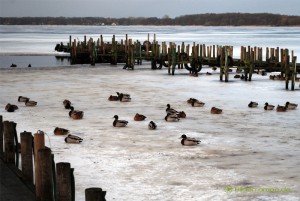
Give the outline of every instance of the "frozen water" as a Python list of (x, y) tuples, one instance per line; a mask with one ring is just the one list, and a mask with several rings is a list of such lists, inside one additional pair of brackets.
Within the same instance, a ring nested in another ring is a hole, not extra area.
[[(203, 68), (199, 77), (191, 77), (185, 69), (176, 69), (175, 76), (168, 75), (166, 68), (159, 70), (151, 70), (148, 62), (132, 70), (122, 70), (123, 66), (97, 65), (93, 67), (86, 65), (44, 68), (33, 68), (1, 69), (0, 78), (1, 87), (0, 92), (1, 114), (4, 120), (16, 121), (18, 133), (25, 130), (34, 133), (38, 130), (47, 132), (46, 145), (50, 147), (55, 156), (55, 162), (69, 162), (75, 170), (76, 194), (76, 201), (84, 201), (84, 189), (91, 187), (100, 187), (107, 192), (107, 200), (129, 201), (156, 200), (196, 201), (201, 200), (299, 200), (300, 162), (299, 109), (281, 113), (274, 111), (266, 111), (262, 108), (265, 102), (282, 105), (287, 101), (299, 103), (299, 82), (295, 91), (286, 91), (284, 82), (271, 80), (266, 76), (254, 74), (251, 83), (233, 78), (234, 73), (230, 74), (230, 82), (219, 82), (219, 74), (208, 68)], [(84, 138), (82, 144), (66, 144), (63, 136), (54, 136), (53, 131), (56, 126), (67, 128), (73, 134)], [(174, 109), (185, 111), (188, 117), (177, 122), (168, 122), (164, 120), (166, 106), (169, 102)], [(62, 103), (64, 99), (70, 99), (76, 110), (84, 110), (84, 119), (72, 121)], [(200, 145), (191, 147), (181, 146), (179, 137), (183, 134), (201, 139)], [(117, 91), (131, 94), (132, 102), (111, 102), (106, 99), (111, 95), (116, 95)], [(16, 101), (20, 94), (38, 102), (37, 107), (27, 107)], [(116, 113), (122, 119), (129, 120), (129, 125), (124, 128), (112, 127), (113, 117)], [(185, 101), (192, 97), (196, 98), (206, 103), (204, 107), (193, 108)], [(19, 110), (13, 113), (8, 113), (3, 109), (7, 103), (19, 105)], [(261, 192), (258, 188), (288, 188), (289, 192)], [(223, 108), (223, 114), (219, 115), (209, 114), (212, 106)], [(136, 122), (132, 119), (136, 113), (144, 114), (148, 118), (141, 122)], [(147, 125), (152, 119), (158, 126), (157, 130), (148, 130)], [(249, 101), (259, 102), (258, 108), (248, 108)], [(242, 192), (234, 188), (256, 188), (251, 192)], [(212, 75), (205, 75), (208, 70)]]

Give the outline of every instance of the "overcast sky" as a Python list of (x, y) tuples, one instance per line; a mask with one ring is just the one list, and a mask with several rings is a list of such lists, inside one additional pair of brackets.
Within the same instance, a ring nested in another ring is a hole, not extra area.
[(0, 0), (0, 17), (40, 17), (40, 16), (44, 17), (48, 16), (53, 17), (57, 17), (61, 16), (68, 17), (110, 17), (114, 18), (127, 17), (156, 17), (160, 18), (166, 15), (172, 18), (178, 16), (190, 14), (217, 13), (237, 12), (246, 13), (259, 13), (264, 12), (268, 13), (292, 15), (300, 15), (300, 0), (104, 0), (23, 0)]

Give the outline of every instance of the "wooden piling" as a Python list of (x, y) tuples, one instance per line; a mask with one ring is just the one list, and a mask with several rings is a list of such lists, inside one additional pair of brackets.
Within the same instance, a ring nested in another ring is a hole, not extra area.
[(285, 86), (286, 90), (288, 90), (289, 78), (290, 69), (289, 64), (289, 50), (287, 49), (285, 49), (285, 60), (286, 58), (285, 67)]
[(223, 81), (223, 73), (224, 75), (223, 64), (224, 52), (224, 48), (222, 47), (220, 47), (220, 52), (219, 50), (220, 54), (220, 81)]
[(292, 68), (291, 83), (291, 90), (294, 91), (295, 87), (295, 81), (297, 73), (297, 64), (296, 66), (297, 57), (295, 56), (293, 56), (292, 63)]
[(228, 67), (229, 69), (228, 65), (229, 61), (228, 62), (229, 51), (225, 46), (225, 63), (224, 67), (225, 73), (225, 82), (228, 82), (229, 80), (229, 70)]
[(105, 200), (106, 191), (102, 191), (102, 189), (100, 188), (92, 187), (94, 188), (89, 188), (85, 189), (85, 201), (105, 201), (106, 199)]
[(57, 201), (72, 201), (72, 197), (71, 180), (71, 167), (70, 163), (61, 162), (56, 164), (57, 178)]
[(15, 127), (14, 126), (14, 122), (5, 121), (3, 122), (4, 126), (4, 143), (5, 156), (4, 158), (7, 163), (15, 163), (15, 152), (14, 135), (15, 130), (14, 132)]
[(21, 138), (21, 152), (22, 170), (22, 177), (24, 181), (32, 182), (33, 184), (33, 157), (32, 159), (33, 153), (33, 137), (31, 133), (25, 131), (20, 134)]
[(34, 134), (34, 155), (35, 173), (35, 178), (36, 194), (36, 198), (41, 198), (41, 194), (40, 194), (42, 190), (40, 189), (42, 185), (40, 182), (42, 181), (38, 179), (41, 177), (40, 176), (40, 172), (39, 168), (40, 168), (39, 164), (40, 160), (39, 158), (38, 151), (40, 149), (44, 149), (45, 147), (45, 139), (44, 134), (42, 131), (38, 131), (38, 132)]
[(3, 154), (3, 149), (4, 151), (3, 146), (3, 141), (4, 143), (3, 138), (3, 128), (4, 130), (3, 125), (3, 117), (4, 116), (0, 115), (0, 156), (4, 155)]
[(38, 171), (39, 173), (37, 177), (36, 181), (38, 181), (36, 185), (39, 185), (36, 192), (36, 200), (39, 201), (54, 201), (53, 179), (52, 175), (53, 173), (52, 166), (52, 162), (51, 149), (46, 147), (37, 151), (37, 155), (39, 160), (38, 163)]

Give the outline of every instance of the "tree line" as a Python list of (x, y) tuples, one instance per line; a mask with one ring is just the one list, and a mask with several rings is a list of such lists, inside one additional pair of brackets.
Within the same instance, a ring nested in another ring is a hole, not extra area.
[(281, 15), (277, 14), (263, 13), (258, 13), (254, 14), (248, 13), (224, 13), (220, 14), (212, 13), (208, 13), (202, 14), (185, 15), (173, 18), (171, 18), (166, 15), (162, 18), (152, 17), (145, 18), (145, 17), (112, 18), (96, 17), (0, 17), (0, 25), (125, 25), (175, 25), (188, 26), (192, 25), (199, 26), (300, 26), (300, 16)]

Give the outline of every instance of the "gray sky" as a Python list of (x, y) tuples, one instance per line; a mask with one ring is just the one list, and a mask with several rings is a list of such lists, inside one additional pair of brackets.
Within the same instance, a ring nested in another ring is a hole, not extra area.
[(105, 0), (107, 1), (101, 0), (0, 0), (0, 17), (37, 17), (41, 16), (44, 17), (48, 16), (53, 17), (57, 17), (61, 16), (68, 17), (110, 17), (114, 18), (127, 17), (158, 17), (160, 18), (166, 15), (172, 18), (177, 16), (191, 14), (216, 13), (236, 12), (247, 13), (259, 13), (264, 12), (277, 14), (296, 15), (300, 16), (300, 0)]

